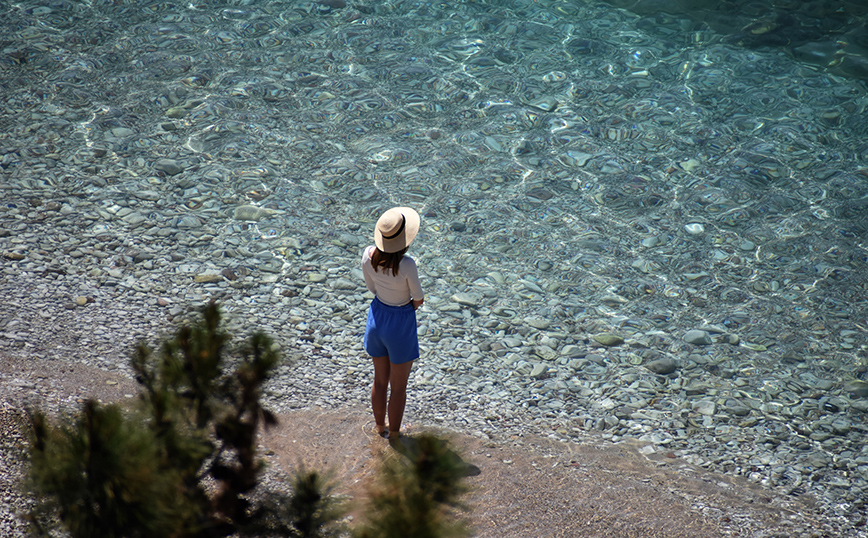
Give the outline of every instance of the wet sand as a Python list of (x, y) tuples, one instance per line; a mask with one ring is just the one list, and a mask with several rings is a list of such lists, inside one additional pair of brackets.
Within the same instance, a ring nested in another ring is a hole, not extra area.
[[(664, 453), (644, 454), (649, 450), (639, 443), (624, 443), (607, 447), (591, 438), (584, 444), (557, 442), (541, 437), (504, 434), (500, 439), (486, 439), (411, 423), (401, 441), (391, 444), (374, 433), (372, 420), (365, 409), (309, 409), (281, 415), (279, 425), (261, 435), (261, 451), (269, 466), (265, 483), (279, 488), (288, 483), (291, 472), (301, 464), (313, 469), (330, 470), (338, 486), (335, 493), (350, 497), (354, 521), (364, 515), (364, 495), (383, 457), (399, 457), (412, 448), (414, 437), (425, 430), (443, 436), (469, 467), (466, 517), (477, 537), (675, 537), (711, 538), (729, 536), (836, 536), (833, 524), (814, 511), (810, 497), (784, 498), (758, 485), (740, 479), (708, 472)], [(79, 365), (0, 358), (0, 374), (4, 415), (15, 415), (25, 401), (51, 409), (73, 405), (87, 396), (107, 401), (122, 401), (138, 391), (135, 383), (125, 376)], [(20, 475), (21, 469), (8, 469), (1, 484), (4, 491), (15, 486), (10, 477)]]

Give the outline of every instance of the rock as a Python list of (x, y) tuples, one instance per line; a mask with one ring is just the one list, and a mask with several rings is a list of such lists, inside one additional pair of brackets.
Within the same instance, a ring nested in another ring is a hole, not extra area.
[(592, 354), (587, 354), (584, 358), (589, 361), (601, 366), (604, 366), (606, 363), (605, 357), (599, 354), (591, 353)]
[(194, 229), (201, 228), (203, 224), (199, 218), (194, 215), (184, 215), (177, 221), (176, 226), (180, 229)]
[[(282, 272), (283, 268), (283, 260), (279, 258), (270, 258), (265, 260), (257, 266), (261, 271), (271, 273), (278, 273)], [(268, 277), (268, 282), (275, 282), (274, 277)]]
[(338, 290), (354, 290), (358, 288), (358, 284), (345, 278), (340, 278), (332, 282), (332, 288)]
[(477, 294), (461, 292), (454, 294), (450, 297), (450, 301), (466, 306), (474, 307), (478, 306), (481, 300), (481, 296)]
[(704, 394), (708, 391), (709, 385), (701, 381), (691, 380), (683, 389), (686, 395), (690, 396), (694, 396)]
[(559, 353), (550, 347), (545, 345), (544, 345), (534, 347), (534, 353), (541, 358), (548, 361), (553, 361), (559, 357)]
[(817, 379), (813, 381), (814, 387), (822, 391), (828, 391), (833, 388), (835, 384), (831, 380), (821, 379), (817, 378)]
[(854, 396), (858, 398), (868, 398), (868, 382), (863, 381), (859, 380), (851, 380), (844, 383), (842, 388), (845, 392), (849, 392)]
[(529, 377), (535, 378), (539, 378), (546, 373), (548, 368), (545, 364), (541, 363), (535, 363)]
[(750, 408), (742, 404), (734, 399), (727, 399), (724, 403), (724, 410), (728, 413), (735, 416), (746, 416), (750, 414)]
[(357, 246), (365, 240), (355, 235), (345, 233), (339, 234), (339, 241), (345, 245), (350, 246)]
[(709, 400), (700, 400), (693, 403), (691, 407), (695, 411), (703, 415), (708, 416), (713, 416), (716, 410), (716, 405), (713, 401)]
[(677, 363), (674, 359), (668, 358), (663, 358), (651, 362), (645, 365), (648, 370), (660, 375), (667, 375), (674, 372), (678, 367)]
[(155, 163), (154, 167), (158, 170), (163, 172), (170, 176), (176, 175), (184, 171), (184, 167), (177, 161), (173, 159), (160, 159)]
[(134, 227), (146, 221), (147, 219), (145, 216), (137, 212), (133, 212), (123, 216), (122, 220), (128, 224)]
[(75, 299), (75, 303), (79, 306), (83, 306), (87, 304), (88, 300), (89, 299), (85, 296), (77, 296)]
[(490, 278), (497, 284), (502, 286), (505, 282), (505, 278), (504, 277), (500, 272), (494, 271), (495, 272), (490, 272), (486, 275)]
[(681, 168), (687, 172), (691, 172), (702, 164), (696, 159), (687, 159), (687, 160), (680, 162), (679, 165)]
[(233, 216), (236, 220), (251, 221), (257, 221), (270, 216), (275, 213), (271, 210), (252, 205), (242, 205), (234, 208)]
[(710, 335), (707, 331), (701, 330), (690, 330), (685, 334), (683, 338), (685, 342), (696, 345), (707, 345), (712, 344), (712, 340)]
[(142, 190), (140, 191), (133, 191), (132, 195), (139, 199), (149, 201), (157, 201), (161, 198), (161, 194), (153, 190)]
[(840, 417), (831, 422), (830, 426), (837, 435), (846, 435), (850, 431), (851, 427), (851, 423), (847, 418)]
[(723, 337), (723, 341), (731, 345), (735, 345), (736, 346), (740, 344), (740, 338), (738, 335), (732, 334), (725, 334)]
[(612, 333), (600, 333), (593, 336), (592, 338), (596, 341), (602, 345), (609, 347), (616, 346), (620, 345), (624, 343), (624, 339), (621, 337)]
[(526, 290), (536, 293), (544, 293), (542, 288), (534, 282), (527, 280), (520, 280), (520, 282)]
[(549, 321), (543, 318), (537, 317), (528, 317), (530, 318), (525, 318), (525, 322), (532, 327), (537, 328), (535, 329), (543, 330), (547, 329), (550, 325)]
[(328, 7), (334, 9), (340, 9), (345, 8), (347, 4), (345, 0), (320, 0), (320, 4)]
[(582, 349), (575, 345), (569, 344), (561, 348), (561, 354), (566, 357), (578, 357), (582, 356)]
[(150, 252), (137, 252), (133, 257), (133, 263), (140, 263), (145, 261), (154, 259), (154, 254)]
[(781, 360), (785, 362), (793, 362), (791, 363), (804, 362), (807, 358), (804, 354), (794, 349), (786, 349), (781, 355)]

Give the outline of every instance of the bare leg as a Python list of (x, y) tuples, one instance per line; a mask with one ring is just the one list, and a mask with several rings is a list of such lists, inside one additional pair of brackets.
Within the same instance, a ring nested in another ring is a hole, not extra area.
[(387, 356), (382, 357), (372, 357), (374, 365), (374, 380), (371, 395), (372, 408), (378, 433), (382, 435), (386, 430), (385, 424), (387, 404), (387, 395), (390, 376), (391, 364)]
[(392, 364), (390, 368), (390, 375), (389, 380), (391, 391), (388, 404), (389, 426), (389, 438), (395, 438), (399, 436), (406, 402), (406, 388), (413, 361), (401, 364)]

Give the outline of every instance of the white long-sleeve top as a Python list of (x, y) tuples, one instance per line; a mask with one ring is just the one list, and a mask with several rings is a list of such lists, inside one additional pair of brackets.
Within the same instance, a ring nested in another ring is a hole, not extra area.
[(376, 247), (372, 245), (364, 250), (362, 258), (362, 268), (367, 289), (376, 295), (381, 302), (391, 306), (402, 306), (413, 300), (423, 300), (424, 296), (418, 274), (416, 263), (411, 257), (404, 255), (399, 265), (398, 275), (394, 276), (389, 268), (380, 267), (375, 272), (371, 262), (371, 255)]

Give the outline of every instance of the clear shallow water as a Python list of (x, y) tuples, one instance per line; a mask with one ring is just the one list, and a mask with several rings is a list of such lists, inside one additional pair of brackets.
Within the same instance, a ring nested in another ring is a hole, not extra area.
[[(806, 317), (839, 319), (863, 303), (868, 180), (864, 85), (797, 62), (779, 50), (750, 50), (725, 43), (712, 33), (662, 39), (639, 28), (640, 17), (583, 2), (518, 2), (442, 4), (405, 2), (332, 8), (316, 2), (248, 2), (191, 4), (106, 2), (9, 4), (3, 60), (3, 92), (7, 99), (6, 125), (29, 115), (31, 145), (23, 155), (10, 144), (3, 171), (11, 176), (27, 155), (53, 154), (80, 161), (79, 172), (65, 181), (88, 183), (88, 170), (149, 168), (157, 158), (184, 153), (205, 179), (178, 193), (180, 204), (209, 190), (289, 212), (285, 221), (317, 226), (324, 217), (337, 227), (375, 215), (388, 203), (411, 203), (427, 214), (424, 247), (445, 257), (482, 256), (492, 265), (507, 263), (527, 268), (529, 277), (574, 289), (576, 301), (592, 300), (594, 290), (618, 291), (632, 301), (617, 311), (641, 315), (647, 301), (667, 316), (685, 316), (681, 305), (696, 288), (706, 303), (701, 318), (720, 324), (739, 310), (762, 312), (747, 317), (760, 328), (773, 314), (803, 327)], [(683, 226), (699, 223), (706, 231), (692, 236)], [(123, 197), (126, 177), (108, 186)], [(687, 281), (684, 274), (709, 274)]]
[[(158, 192), (158, 204), (145, 213), (150, 223), (184, 228), (183, 218), (214, 219), (217, 231), (254, 252), (268, 250), (291, 263), (358, 262), (352, 235), (365, 235), (380, 212), (391, 205), (414, 205), (424, 216), (424, 228), (414, 252), (420, 257), (432, 312), (422, 326), (432, 346), (447, 336), (478, 332), (480, 340), (503, 338), (525, 317), (541, 317), (576, 344), (589, 343), (589, 335), (611, 330), (639, 342), (628, 361), (650, 349), (681, 358), (694, 354), (696, 380), (719, 385), (738, 379), (737, 390), (761, 403), (850, 398), (842, 384), (865, 374), (866, 272), (868, 221), (868, 100), (864, 84), (798, 61), (780, 47), (746, 48), (709, 28), (687, 32), (678, 19), (640, 16), (594, 3), (520, 0), (512, 2), (326, 4), (314, 2), (89, 2), (3, 3), (0, 85), (6, 108), (1, 117), (0, 173), (16, 206), (32, 191), (45, 199), (46, 186), (115, 214), (119, 202), (136, 204), (145, 188)], [(680, 340), (685, 331), (710, 324), (738, 337), (738, 344), (696, 346)], [(244, 202), (282, 212), (255, 224), (231, 221), (232, 208)], [(442, 308), (455, 293), (479, 294), (474, 316), (452, 315)], [(186, 170), (174, 176), (155, 166), (162, 157), (180, 160)], [(117, 231), (123, 227), (107, 218), (82, 233)], [(852, 408), (847, 419), (864, 426), (864, 415)], [(805, 423), (830, 418), (819, 412), (800, 418)]]

